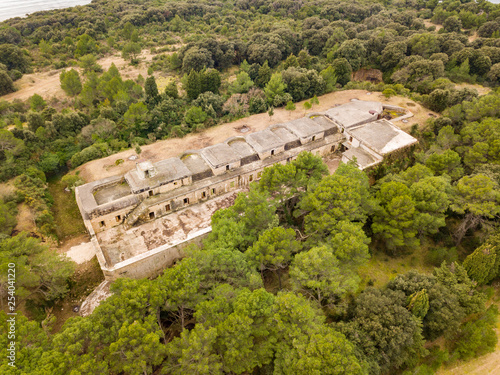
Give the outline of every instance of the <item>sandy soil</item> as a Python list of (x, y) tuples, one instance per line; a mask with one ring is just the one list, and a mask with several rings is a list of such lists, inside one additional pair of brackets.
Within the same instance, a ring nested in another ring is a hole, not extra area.
[[(63, 69), (46, 71), (29, 74), (26, 74), (19, 80), (14, 83), (17, 91), (0, 97), (2, 99), (10, 101), (16, 99), (25, 100), (36, 93), (47, 99), (52, 97), (56, 97), (60, 99), (70, 99), (61, 88), (59, 77), (60, 73)], [(117, 54), (99, 59), (97, 62), (106, 70), (110, 67), (113, 62), (116, 65), (124, 79), (136, 79), (140, 73), (143, 77), (147, 77), (147, 62), (151, 61), (153, 56), (148, 50), (144, 50), (139, 57), (142, 61), (138, 66), (134, 66), (130, 65), (129, 61), (122, 58), (120, 54)], [(79, 68), (74, 68), (79, 71)]]
[[(149, 160), (154, 162), (179, 155), (186, 150), (200, 149), (223, 141), (230, 137), (246, 134), (264, 129), (274, 123), (280, 123), (299, 118), (304, 116), (303, 102), (296, 103), (296, 111), (287, 111), (283, 108), (275, 109), (272, 119), (267, 113), (258, 114), (229, 123), (210, 128), (198, 133), (189, 134), (182, 138), (176, 138), (160, 141), (141, 147), (142, 151), (138, 160), (127, 160), (130, 156), (135, 155), (135, 151), (131, 149), (97, 160), (89, 162), (78, 168), (81, 177), (87, 182), (93, 181), (111, 176), (120, 175), (134, 168), (136, 162)], [(387, 99), (379, 93), (362, 90), (349, 90), (330, 93), (319, 97), (320, 105), (314, 105), (310, 112), (324, 111), (336, 104), (343, 104), (354, 98), (362, 100), (372, 100), (400, 106), (407, 108), (416, 115), (409, 119), (407, 123), (398, 122), (395, 124), (408, 131), (413, 123), (423, 125), (428, 118), (436, 115), (410, 99), (401, 97), (394, 97)], [(125, 160), (122, 164), (116, 165), (115, 161), (119, 159)], [(241, 132), (242, 126), (248, 129), (246, 133)]]
[(78, 245), (74, 246), (68, 251), (66, 252), (66, 256), (78, 264), (82, 264), (92, 259), (95, 255), (95, 249), (92, 242), (86, 242)]

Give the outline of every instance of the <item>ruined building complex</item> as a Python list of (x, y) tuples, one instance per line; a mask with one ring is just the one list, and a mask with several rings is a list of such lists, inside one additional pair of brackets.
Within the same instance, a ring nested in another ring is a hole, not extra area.
[(407, 117), (412, 115), (403, 108), (387, 106), (377, 102), (352, 101), (321, 113), (310, 114), (306, 117), (281, 124), (270, 125), (267, 129), (242, 136), (229, 138), (224, 142), (198, 150), (185, 151), (180, 156), (153, 163), (147, 161), (136, 164), (136, 168), (121, 176), (111, 177), (85, 184), (76, 188), (76, 199), (105, 277), (110, 280), (123, 276), (136, 278), (155, 276), (181, 256), (180, 250), (190, 242), (199, 241), (209, 232), (211, 215), (218, 209), (231, 205), (237, 192), (248, 187), (250, 182), (259, 179), (264, 168), (277, 163), (287, 163), (296, 158), (300, 152), (307, 151), (325, 157), (342, 148), (342, 161), (355, 160), (361, 169), (368, 168), (381, 162), (385, 155), (418, 142), (384, 118), (390, 113)]

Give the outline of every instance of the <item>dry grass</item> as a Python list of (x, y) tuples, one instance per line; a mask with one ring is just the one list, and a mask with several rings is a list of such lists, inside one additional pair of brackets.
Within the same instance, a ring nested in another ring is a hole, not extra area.
[(13, 184), (13, 180), (11, 180), (4, 183), (0, 183), (0, 198), (2, 198), (10, 195), (14, 193), (15, 191), (16, 190), (14, 185)]
[(373, 286), (378, 287), (382, 287), (399, 274), (403, 274), (411, 270), (415, 270), (422, 273), (431, 273), (434, 267), (433, 266), (429, 266), (424, 262), (427, 251), (426, 247), (421, 247), (410, 254), (400, 257), (391, 257), (380, 251), (373, 251), (372, 257), (367, 264), (359, 268), (359, 275), (361, 276), (362, 280), (361, 288), (365, 288), (370, 280), (373, 282)]
[[(15, 87), (17, 91), (0, 97), (2, 99), (9, 101), (16, 99), (26, 100), (36, 93), (47, 99), (53, 97), (55, 97), (61, 100), (71, 100), (60, 87), (59, 75), (63, 69), (57, 69), (48, 71), (38, 72), (30, 74), (26, 74), (19, 80), (15, 82)], [(119, 70), (123, 79), (136, 79), (140, 73), (143, 77), (147, 77), (148, 62), (152, 60), (153, 54), (146, 50), (144, 50), (139, 57), (142, 61), (138, 66), (132, 66), (128, 60), (124, 60), (119, 53), (99, 59), (97, 62), (100, 65), (106, 70), (114, 63)], [(80, 71), (79, 67), (74, 69)]]
[(22, 203), (17, 206), (18, 212), (16, 219), (17, 224), (14, 230), (20, 232), (25, 231), (31, 233), (36, 233), (37, 230), (35, 222), (35, 217), (32, 211), (28, 205), (24, 203)]
[(60, 241), (66, 241), (68, 238), (78, 236), (86, 233), (85, 227), (82, 220), (81, 215), (72, 192), (68, 192), (64, 191), (64, 186), (59, 179), (49, 182), (49, 190), (54, 199), (54, 204), (52, 208), (52, 213), (53, 213), (56, 225), (56, 233)]

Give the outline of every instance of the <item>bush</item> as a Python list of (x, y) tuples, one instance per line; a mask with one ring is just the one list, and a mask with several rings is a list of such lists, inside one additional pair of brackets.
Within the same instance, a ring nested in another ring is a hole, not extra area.
[(70, 160), (70, 163), (73, 168), (75, 168), (89, 161), (97, 159), (103, 156), (101, 151), (94, 145), (92, 145), (73, 155)]

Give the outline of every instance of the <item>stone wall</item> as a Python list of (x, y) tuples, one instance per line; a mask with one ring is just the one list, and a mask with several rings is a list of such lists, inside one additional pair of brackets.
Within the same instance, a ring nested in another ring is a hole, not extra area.
[(103, 254), (98, 243), (99, 251), (96, 251), (104, 275), (107, 280), (112, 281), (121, 277), (125, 277), (137, 279), (144, 278), (154, 278), (161, 274), (164, 269), (169, 267), (184, 256), (182, 250), (193, 243), (201, 246), (202, 240), (206, 238), (211, 231), (211, 227), (207, 227), (191, 235), (185, 240), (172, 246), (162, 246), (126, 260), (109, 267), (106, 262), (102, 263), (104, 260)]

